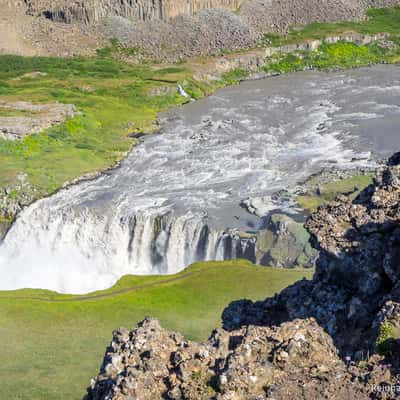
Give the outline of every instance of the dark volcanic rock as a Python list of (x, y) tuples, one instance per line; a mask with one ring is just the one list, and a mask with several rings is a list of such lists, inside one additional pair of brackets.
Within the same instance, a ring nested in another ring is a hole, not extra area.
[(374, 183), (365, 189), (355, 200), (351, 201), (344, 196), (322, 207), (308, 219), (306, 226), (312, 236), (313, 245), (320, 251), (315, 275), (312, 281), (304, 281), (296, 283), (283, 291), (275, 298), (256, 303), (246, 302), (235, 302), (226, 309), (223, 316), (225, 326), (230, 330), (246, 324), (271, 325), (295, 318), (314, 317), (333, 337), (336, 344), (342, 352), (373, 351), (375, 338), (371, 331), (374, 319), (387, 300), (400, 302), (400, 223), (400, 187), (399, 183), (400, 167), (396, 162), (400, 158), (397, 153), (389, 161), (389, 166), (380, 171)]
[(250, 326), (231, 332), (220, 330), (214, 331), (209, 340), (202, 344), (185, 341), (181, 335), (163, 330), (156, 320), (146, 319), (135, 329), (131, 331), (120, 329), (114, 332), (113, 340), (107, 351), (100, 374), (92, 382), (85, 400), (125, 399), (136, 399), (149, 400), (164, 399), (177, 400), (186, 399), (190, 400), (215, 399), (219, 400), (268, 399), (321, 399), (321, 393), (327, 399), (369, 399), (370, 392), (364, 382), (372, 381), (381, 382), (390, 379), (389, 373), (377, 367), (374, 372), (353, 367), (349, 368), (340, 358), (331, 338), (313, 319), (299, 320), (284, 323), (278, 327)]

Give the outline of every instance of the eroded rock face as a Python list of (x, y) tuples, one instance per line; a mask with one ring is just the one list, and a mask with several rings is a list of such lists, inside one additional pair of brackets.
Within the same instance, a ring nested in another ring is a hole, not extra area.
[[(109, 46), (109, 39), (118, 39), (122, 46), (138, 48), (137, 59), (154, 58), (160, 61), (178, 61), (194, 55), (213, 55), (243, 49), (254, 48), (262, 34), (268, 32), (286, 32), (292, 27), (304, 25), (311, 22), (327, 22), (343, 20), (359, 20), (365, 17), (365, 11), (371, 7), (386, 7), (400, 4), (400, 0), (266, 0), (162, 0), (158, 1), (142, 0), (78, 0), (74, 1), (62, 0), (0, 0), (1, 15), (0, 32), (0, 53), (12, 54), (69, 56), (78, 55), (93, 55), (98, 48)], [(239, 64), (251, 64), (252, 68), (263, 61), (265, 54), (254, 56), (254, 51), (252, 58), (241, 54)], [(227, 58), (222, 63), (226, 65), (233, 60)]]
[(379, 382), (389, 377), (378, 368), (373, 375), (354, 367), (348, 368), (340, 358), (331, 338), (313, 319), (299, 320), (283, 323), (280, 327), (249, 326), (230, 332), (219, 329), (213, 332), (209, 340), (201, 344), (185, 341), (181, 335), (163, 330), (156, 320), (146, 319), (135, 329), (131, 331), (120, 329), (114, 332), (112, 343), (108, 349), (100, 373), (92, 382), (85, 400), (116, 399), (140, 399), (145, 400), (166, 399), (177, 400), (186, 399), (190, 400), (215, 399), (220, 400), (267, 399), (282, 399), (295, 398), (320, 399), (322, 394), (329, 399), (367, 399), (370, 393), (361, 380), (369, 381), (373, 378)]
[(272, 214), (266, 229), (260, 230), (257, 234), (256, 247), (256, 259), (257, 263), (262, 265), (288, 268), (297, 267), (313, 267), (319, 253), (309, 245), (309, 235), (301, 222), (297, 222), (292, 218), (284, 214)]
[(73, 118), (76, 114), (76, 110), (75, 105), (58, 103), (48, 104), (34, 104), (27, 102), (8, 102), (0, 100), (0, 109), (5, 115), (0, 115), (0, 138), (13, 140), (20, 139), (28, 135), (36, 133), (63, 122), (68, 118)]
[(21, 173), (16, 176), (14, 185), (4, 188), (0, 188), (0, 244), (3, 239), (16, 215), (21, 211), (23, 207), (33, 202), (35, 198), (36, 192), (35, 188), (33, 188), (29, 182), (26, 174)]

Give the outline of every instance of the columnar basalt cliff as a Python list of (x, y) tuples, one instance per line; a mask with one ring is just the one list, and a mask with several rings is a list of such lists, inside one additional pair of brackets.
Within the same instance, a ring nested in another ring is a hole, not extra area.
[(313, 243), (321, 252), (314, 278), (310, 281), (303, 280), (286, 289), (277, 296), (256, 303), (246, 300), (234, 302), (223, 313), (223, 329), (217, 329), (206, 343), (198, 344), (184, 340), (181, 335), (164, 331), (155, 320), (147, 319), (132, 331), (121, 329), (115, 332), (112, 343), (108, 349), (99, 375), (92, 381), (86, 399), (210, 399), (227, 400), (258, 399), (395, 399), (399, 395), (394, 391), (382, 397), (382, 390), (396, 387), (396, 374), (399, 370), (400, 282), (399, 242), (400, 238), (400, 152), (391, 157), (386, 168), (380, 171), (374, 183), (366, 189), (353, 202), (344, 196), (319, 209), (308, 221), (306, 225), (313, 237)]
[(29, 14), (36, 15), (42, 15), (50, 19), (67, 23), (76, 22), (83, 22), (87, 24), (94, 23), (107, 16), (119, 16), (139, 21), (160, 20), (167, 20), (181, 14), (193, 14), (201, 10), (211, 8), (221, 8), (229, 10), (237, 10), (241, 4), (241, 0), (159, 0), (155, 1), (143, 0), (85, 0), (74, 2), (63, 0), (52, 1), (46, 0), (26, 0)]

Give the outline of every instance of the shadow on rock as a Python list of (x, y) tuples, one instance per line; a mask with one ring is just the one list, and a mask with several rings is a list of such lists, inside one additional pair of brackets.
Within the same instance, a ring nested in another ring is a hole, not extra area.
[(378, 172), (373, 184), (368, 187), (353, 201), (344, 196), (322, 207), (307, 220), (306, 226), (311, 235), (312, 245), (320, 251), (315, 274), (312, 281), (303, 280), (296, 283), (272, 298), (257, 302), (242, 300), (231, 303), (224, 311), (222, 316), (224, 329), (233, 330), (245, 325), (276, 325), (298, 318), (302, 319), (312, 317), (329, 333), (343, 356), (351, 354), (359, 358), (376, 351), (376, 342), (379, 336), (382, 324), (387, 320), (393, 320), (393, 309), (390, 305), (400, 301), (400, 152), (389, 158), (387, 166)]

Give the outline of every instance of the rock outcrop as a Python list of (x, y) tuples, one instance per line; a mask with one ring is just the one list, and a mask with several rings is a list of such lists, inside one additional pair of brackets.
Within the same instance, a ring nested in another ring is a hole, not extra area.
[(313, 267), (319, 253), (309, 245), (309, 233), (304, 229), (303, 224), (284, 214), (274, 213), (269, 219), (267, 226), (257, 233), (255, 248), (257, 264), (286, 268), (299, 267)]
[(331, 338), (313, 319), (299, 320), (284, 323), (278, 327), (250, 326), (230, 332), (219, 329), (213, 332), (209, 340), (202, 344), (185, 341), (181, 335), (162, 329), (156, 320), (146, 319), (135, 330), (120, 329), (114, 332), (112, 343), (108, 349), (100, 373), (92, 382), (85, 400), (127, 399), (155, 400), (159, 399), (182, 400), (240, 400), (251, 399), (255, 400), (270, 399), (280, 400), (295, 399), (370, 399), (375, 384), (391, 380), (390, 373), (371, 362), (369, 368), (362, 369), (341, 360)]
[(255, 303), (244, 301), (235, 302), (226, 309), (223, 316), (225, 325), (229, 330), (245, 324), (270, 325), (297, 318), (314, 317), (319, 323), (334, 339), (337, 346), (344, 353), (373, 352), (378, 330), (376, 320), (388, 301), (400, 302), (400, 260), (399, 256), (400, 228), (400, 155), (396, 154), (388, 161), (388, 166), (379, 172), (373, 184), (368, 187), (353, 201), (343, 196), (321, 208), (311, 216), (306, 225), (312, 236), (312, 242), (320, 252), (315, 275), (313, 280), (299, 282), (284, 290), (275, 298)]
[(153, 20), (166, 21), (179, 15), (192, 15), (206, 9), (223, 9), (231, 11), (239, 11), (245, 21), (260, 32), (271, 31), (285, 32), (292, 26), (303, 25), (312, 21), (321, 22), (325, 21), (352, 20), (360, 19), (367, 7), (385, 7), (398, 4), (398, 0), (324, 0), (320, 1), (314, 0), (308, 0), (306, 11), (304, 2), (300, 0), (293, 0), (282, 2), (278, 0), (260, 1), (246, 0), (161, 0), (157, 1), (141, 0), (82, 0), (78, 1), (60, 0), (25, 0), (18, 3), (25, 3), (29, 14), (36, 16), (44, 16), (54, 21), (70, 23), (77, 22), (88, 24), (93, 24), (106, 17), (113, 16), (118, 16), (138, 21), (149, 21)]
[(73, 118), (77, 113), (75, 106), (71, 104), (54, 103), (50, 104), (34, 104), (27, 102), (9, 102), (0, 100), (0, 138), (13, 140), (20, 139), (31, 134), (38, 133), (53, 126), (61, 123), (69, 118)]
[(4, 188), (0, 188), (0, 220), (2, 227), (0, 227), (0, 241), (8, 228), (11, 220), (21, 211), (23, 207), (34, 201), (36, 191), (28, 181), (26, 174), (21, 173), (16, 176), (14, 185)]
[(400, 152), (391, 157), (386, 168), (380, 171), (374, 183), (368, 187), (353, 201), (343, 196), (323, 207), (310, 217), (306, 224), (320, 253), (314, 278), (297, 282), (274, 297), (255, 303), (248, 300), (237, 301), (228, 306), (223, 314), (224, 329), (215, 330), (207, 342), (199, 344), (184, 340), (181, 335), (163, 330), (155, 320), (147, 319), (132, 331), (121, 329), (114, 333), (113, 341), (107, 351), (100, 373), (91, 383), (86, 400), (120, 399), (220, 400), (269, 399), (397, 399), (400, 391), (397, 378), (400, 367), (400, 257)]

